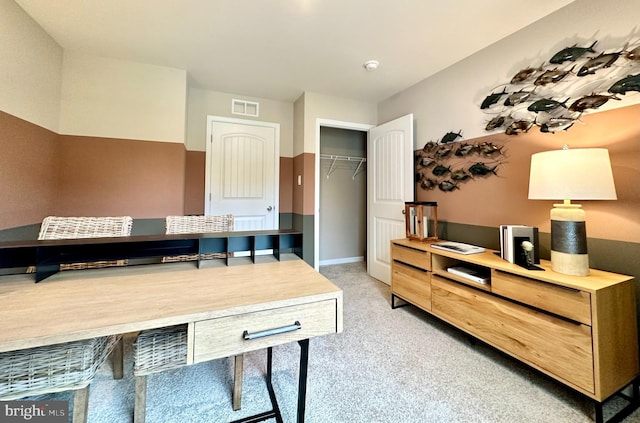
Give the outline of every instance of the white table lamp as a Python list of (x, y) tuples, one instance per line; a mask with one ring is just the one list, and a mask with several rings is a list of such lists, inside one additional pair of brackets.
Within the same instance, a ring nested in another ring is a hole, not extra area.
[(564, 200), (564, 204), (555, 204), (550, 213), (551, 225), (551, 258), (552, 270), (568, 275), (585, 276), (589, 274), (589, 264), (587, 246), (585, 214), (580, 205), (571, 203), (571, 200), (617, 200), (608, 151), (602, 148), (570, 149), (565, 145), (562, 150), (544, 152), (532, 154), (528, 198), (542, 200)]

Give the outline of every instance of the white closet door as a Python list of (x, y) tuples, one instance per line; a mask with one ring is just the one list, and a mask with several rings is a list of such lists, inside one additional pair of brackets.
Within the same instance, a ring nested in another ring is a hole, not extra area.
[(413, 115), (410, 114), (371, 129), (369, 132), (367, 165), (368, 187), (367, 251), (368, 273), (373, 277), (387, 284), (391, 284), (391, 265), (390, 240), (405, 237), (404, 202), (414, 200), (413, 132)]

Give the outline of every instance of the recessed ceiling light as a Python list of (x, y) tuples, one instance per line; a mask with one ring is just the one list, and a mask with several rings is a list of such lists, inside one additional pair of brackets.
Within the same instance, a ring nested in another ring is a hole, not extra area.
[(370, 72), (371, 72), (377, 69), (379, 65), (379, 62), (375, 60), (369, 60), (363, 64), (363, 68)]

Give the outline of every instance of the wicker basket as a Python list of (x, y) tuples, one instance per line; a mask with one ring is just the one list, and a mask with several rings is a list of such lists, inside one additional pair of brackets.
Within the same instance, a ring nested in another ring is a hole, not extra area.
[[(68, 217), (48, 216), (43, 220), (38, 238), (40, 240), (70, 239), (93, 238), (128, 236), (131, 234), (133, 220), (130, 216), (108, 217)], [(123, 266), (127, 264), (127, 260), (119, 260), (115, 261), (103, 261), (84, 263), (60, 264), (60, 270), (73, 270), (114, 266)], [(27, 270), (32, 273), (33, 269)]]
[[(166, 216), (166, 234), (184, 234), (201, 233), (224, 232), (229, 232), (233, 231), (234, 221), (233, 215), (229, 214), (228, 215), (206, 216)], [(168, 257), (163, 257), (163, 262), (190, 261), (198, 260), (198, 253), (191, 255), (184, 255)], [(201, 254), (199, 259), (225, 258), (227, 253), (212, 253), (210, 254)]]
[(107, 358), (115, 345), (119, 340), (120, 336), (109, 336), (40, 347), (0, 353), (0, 400), (12, 400), (34, 395), (78, 389), (82, 388), (90, 384), (99, 368)]
[(187, 365), (187, 324), (143, 331), (139, 334), (134, 345), (134, 375), (139, 376), (181, 367)]

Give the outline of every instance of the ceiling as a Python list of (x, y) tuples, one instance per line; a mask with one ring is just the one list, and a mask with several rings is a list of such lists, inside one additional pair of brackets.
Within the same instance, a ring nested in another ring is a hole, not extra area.
[[(70, 51), (187, 70), (189, 86), (210, 90), (283, 101), (294, 101), (305, 91), (368, 102), (379, 102), (476, 52), (568, 4), (574, 0), (546, 0), (533, 3), (526, 0), (233, 0), (15, 0), (62, 47)], [(368, 72), (361, 66), (369, 59), (379, 60), (380, 66), (375, 72)]]

